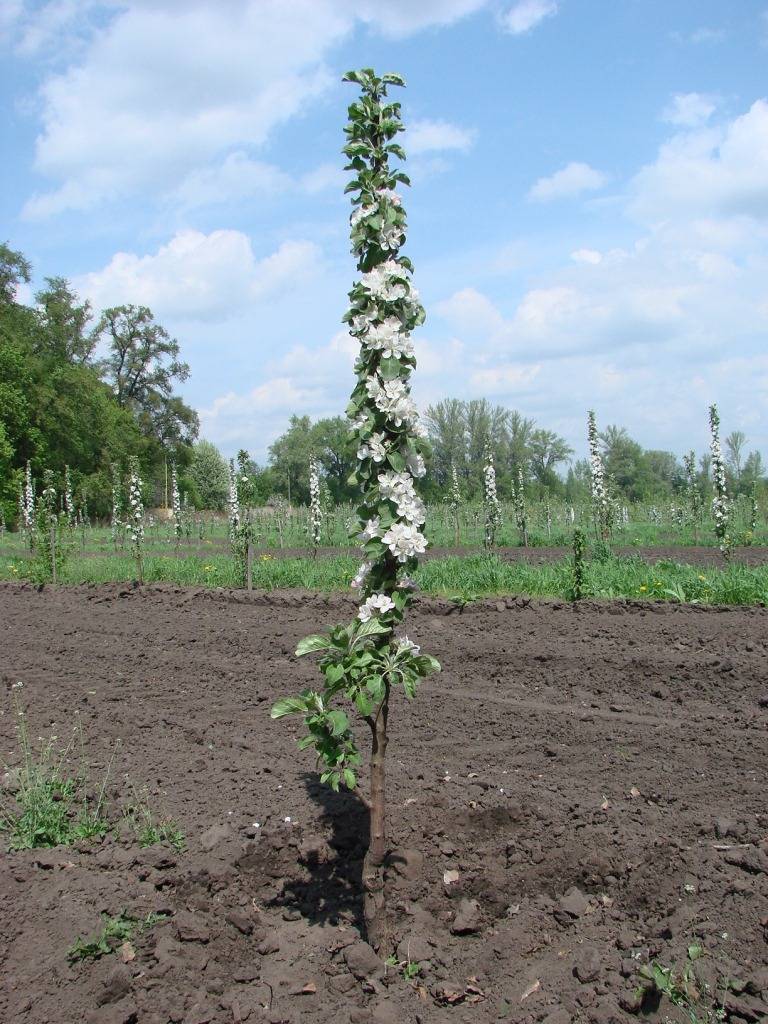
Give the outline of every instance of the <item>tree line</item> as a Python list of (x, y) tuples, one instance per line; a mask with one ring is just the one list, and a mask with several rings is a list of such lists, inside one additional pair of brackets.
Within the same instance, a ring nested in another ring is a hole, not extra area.
[(107, 517), (111, 505), (112, 463), (125, 467), (129, 456), (138, 456), (145, 479), (164, 480), (164, 465), (173, 458), (184, 477), (199, 430), (198, 414), (174, 393), (174, 386), (188, 377), (190, 368), (180, 358), (179, 343), (159, 324), (146, 306), (122, 305), (103, 310), (97, 316), (88, 301), (82, 302), (64, 277), (48, 277), (30, 306), (17, 301), (19, 286), (31, 283), (32, 267), (23, 254), (0, 243), (0, 503), (6, 523), (16, 518), (18, 490), (28, 460), (35, 478), (51, 469), (60, 484), (68, 465), (76, 503), (94, 516)]
[[(559, 498), (576, 504), (587, 500), (591, 489), (588, 459), (573, 460), (574, 451), (559, 434), (537, 425), (534, 419), (482, 399), (467, 401), (447, 399), (429, 407), (425, 415), (431, 446), (427, 477), (419, 485), (426, 500), (444, 500), (455, 465), (463, 497), (478, 501), (482, 496), (483, 453), (487, 442), (493, 450), (499, 498), (510, 500), (520, 470), (529, 496)], [(323, 485), (330, 500), (337, 502), (355, 500), (359, 493), (346, 480), (354, 467), (356, 454), (350, 447), (347, 421), (340, 416), (311, 422), (310, 417), (293, 415), (285, 432), (269, 447), (267, 464), (259, 465), (243, 450), (238, 455), (239, 476), (246, 477), (254, 505), (261, 505), (278, 496), (294, 504), (307, 504), (309, 496), (309, 460), (314, 454), (323, 469)], [(688, 486), (683, 465), (673, 452), (644, 448), (622, 427), (610, 425), (600, 435), (605, 471), (613, 494), (627, 502), (675, 500)], [(195, 446), (189, 473), (204, 508), (225, 508), (229, 477), (228, 464), (213, 445), (203, 440)], [(724, 438), (729, 494), (749, 493), (755, 484), (764, 486), (765, 468), (759, 451), (747, 451), (747, 437), (736, 430)], [(698, 482), (704, 493), (710, 488), (710, 457), (707, 451), (698, 460)]]

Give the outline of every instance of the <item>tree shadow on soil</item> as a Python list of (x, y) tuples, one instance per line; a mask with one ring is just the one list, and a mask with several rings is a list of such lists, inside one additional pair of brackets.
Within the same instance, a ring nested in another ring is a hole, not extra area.
[(370, 825), (369, 812), (354, 792), (344, 789), (336, 793), (314, 773), (303, 773), (302, 780), (309, 796), (322, 810), (316, 835), (306, 838), (299, 851), (301, 866), (297, 865), (297, 877), (286, 877), (282, 895), (277, 902), (294, 907), (310, 922), (336, 925), (343, 920), (364, 931), (362, 888), (362, 864), (369, 843)]

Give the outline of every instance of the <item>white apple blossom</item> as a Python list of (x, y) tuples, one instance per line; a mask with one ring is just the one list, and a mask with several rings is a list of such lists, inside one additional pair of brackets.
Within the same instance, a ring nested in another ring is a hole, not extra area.
[(414, 656), (418, 655), (420, 651), (420, 646), (409, 639), (407, 635), (398, 638), (398, 647), (397, 649), (398, 653), (407, 652)]
[(364, 524), (363, 529), (359, 535), (359, 539), (364, 543), (380, 536), (380, 517), (375, 516)]
[(414, 478), (419, 479), (426, 475), (426, 466), (423, 456), (419, 453), (410, 452), (406, 459), (407, 468)]
[(410, 558), (425, 551), (426, 547), (426, 539), (415, 526), (401, 523), (394, 523), (387, 532), (383, 535), (382, 540), (399, 562), (405, 562)]
[(368, 561), (361, 564), (357, 571), (355, 576), (351, 582), (350, 586), (354, 589), (361, 589), (370, 572), (374, 563)]
[(392, 599), (386, 594), (381, 593), (370, 595), (359, 609), (358, 614), (358, 619), (362, 622), (368, 622), (372, 616), (386, 613), (394, 609), (395, 605)]
[(372, 459), (376, 463), (381, 463), (386, 457), (386, 448), (384, 442), (384, 433), (374, 432), (367, 440), (362, 443), (357, 453), (357, 457), (361, 461), (368, 458)]

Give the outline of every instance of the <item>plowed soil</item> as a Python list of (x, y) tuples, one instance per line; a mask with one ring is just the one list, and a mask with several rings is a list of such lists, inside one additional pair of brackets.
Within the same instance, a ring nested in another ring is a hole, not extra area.
[[(546, 1024), (690, 1021), (677, 1007), (638, 994), (638, 969), (650, 960), (682, 965), (689, 945), (706, 950), (695, 962), (695, 992), (735, 1022), (768, 1020), (768, 804), (768, 612), (761, 609), (708, 609), (648, 603), (483, 602), (460, 611), (446, 602), (420, 600), (411, 614), (408, 633), (442, 661), (444, 672), (424, 682), (416, 702), (394, 701), (388, 762), (392, 949), (401, 967), (384, 967), (361, 938), (359, 883), (368, 817), (356, 797), (320, 786), (311, 754), (296, 752), (292, 720), (269, 721), (271, 703), (317, 679), (311, 660), (293, 657), (298, 638), (353, 614), (348, 597), (118, 586), (57, 589), (0, 583), (0, 678), (6, 691), (20, 680), (33, 736), (67, 737), (79, 716), (95, 781), (116, 751), (107, 792), (114, 818), (134, 787), (147, 788), (154, 811), (175, 818), (187, 839), (184, 853), (164, 844), (142, 849), (125, 823), (103, 840), (66, 848), (0, 854), (0, 1020), (6, 1024), (223, 1024), (509, 1022)], [(121, 950), (95, 961), (68, 961), (74, 939), (98, 932), (101, 913), (142, 917), (153, 911), (164, 919)], [(7, 691), (0, 723), (2, 758), (14, 769), (19, 757)], [(3, 807), (12, 799), (13, 771), (6, 775)], [(422, 968), (410, 982), (401, 969), (410, 962)]]

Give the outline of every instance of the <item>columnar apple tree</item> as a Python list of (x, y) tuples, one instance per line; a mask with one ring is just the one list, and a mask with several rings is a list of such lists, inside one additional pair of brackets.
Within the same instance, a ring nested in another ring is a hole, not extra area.
[(307, 732), (299, 747), (315, 747), (325, 783), (355, 788), (360, 757), (347, 712), (334, 704), (346, 696), (371, 731), (369, 797), (361, 797), (370, 811), (370, 844), (363, 867), (364, 909), (368, 941), (381, 951), (387, 936), (384, 872), (387, 851), (385, 825), (385, 758), (391, 689), (401, 685), (407, 698), (413, 698), (419, 679), (439, 668), (439, 663), (398, 631), (412, 595), (411, 575), (427, 543), (422, 533), (426, 510), (415, 489), (415, 479), (424, 475), (425, 434), (410, 394), (410, 378), (416, 362), (410, 332), (424, 321), (424, 311), (411, 281), (412, 263), (399, 252), (405, 240), (406, 214), (396, 186), (410, 183), (402, 171), (390, 168), (390, 158), (406, 158), (395, 137), (403, 130), (399, 104), (387, 100), (387, 87), (405, 85), (397, 74), (376, 75), (370, 68), (346, 74), (345, 80), (360, 85), (361, 97), (350, 106), (345, 151), (353, 177), (345, 191), (352, 193), (351, 242), (360, 275), (349, 294), (350, 305), (344, 319), (361, 345), (355, 368), (357, 379), (347, 411), (358, 459), (351, 480), (362, 491), (354, 530), (363, 544), (364, 560), (352, 584), (361, 597), (358, 613), (350, 624), (333, 628), (328, 634), (309, 636), (298, 646), (297, 655), (320, 651), (321, 685), (277, 703), (271, 712), (274, 719), (293, 712), (302, 713)]

